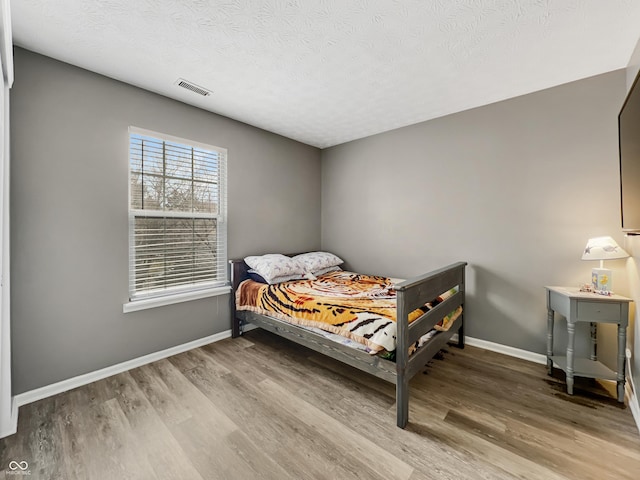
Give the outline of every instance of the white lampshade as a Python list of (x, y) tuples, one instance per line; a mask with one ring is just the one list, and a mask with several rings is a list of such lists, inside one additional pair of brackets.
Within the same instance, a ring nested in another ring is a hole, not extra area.
[(589, 239), (582, 256), (582, 260), (605, 260), (626, 258), (630, 256), (625, 250), (620, 247), (612, 237), (608, 236), (603, 236)]

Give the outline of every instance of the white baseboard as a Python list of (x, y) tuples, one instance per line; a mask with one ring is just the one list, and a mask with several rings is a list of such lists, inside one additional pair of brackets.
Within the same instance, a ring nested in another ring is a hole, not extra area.
[(227, 330), (222, 332), (193, 341), (140, 357), (108, 367), (92, 372), (61, 381), (53, 384), (19, 394), (14, 397), (16, 408), (87, 384), (154, 362), (180, 353), (231, 337), (231, 330)]
[[(546, 365), (546, 355), (536, 353), (484, 340), (471, 337), (465, 336), (465, 344), (513, 357), (529, 361), (534, 363)], [(452, 341), (457, 341), (457, 334), (452, 336)]]

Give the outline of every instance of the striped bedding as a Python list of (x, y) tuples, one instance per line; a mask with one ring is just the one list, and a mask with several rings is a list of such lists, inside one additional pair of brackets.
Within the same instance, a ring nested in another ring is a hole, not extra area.
[[(371, 354), (396, 351), (396, 294), (391, 280), (384, 277), (366, 275), (345, 271), (334, 271), (321, 276), (314, 280), (305, 280), (286, 282), (270, 285), (247, 280), (240, 284), (236, 297), (236, 310), (247, 310), (274, 317), (287, 322), (336, 334), (361, 344)], [(447, 292), (426, 305), (410, 313), (409, 322), (413, 321), (454, 292)], [(448, 330), (463, 309), (459, 307), (444, 318), (435, 328), (439, 330)]]

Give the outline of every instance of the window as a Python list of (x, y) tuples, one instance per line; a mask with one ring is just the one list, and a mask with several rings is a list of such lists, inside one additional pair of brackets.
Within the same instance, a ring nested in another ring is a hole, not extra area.
[(226, 232), (226, 150), (131, 127), (130, 133), (129, 272), (129, 291), (131, 300), (188, 292), (227, 285)]

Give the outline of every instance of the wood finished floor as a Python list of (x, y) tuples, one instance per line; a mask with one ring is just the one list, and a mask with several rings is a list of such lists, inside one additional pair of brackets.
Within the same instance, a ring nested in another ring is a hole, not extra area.
[[(629, 409), (621, 407), (607, 391), (591, 380), (577, 385), (576, 396), (565, 395), (563, 379), (547, 377), (545, 367), (471, 347), (461, 350), (448, 346), (442, 360), (435, 360), (411, 381), (410, 422), (406, 431), (395, 427), (394, 386), (260, 330), (255, 330), (236, 340), (228, 339), (126, 372), (20, 408), (18, 433), (0, 441), (0, 477), (40, 479), (243, 479), (476, 479), (597, 480), (640, 479), (640, 438)], [(28, 462), (31, 476), (11, 476), (7, 467), (11, 460)]]

